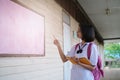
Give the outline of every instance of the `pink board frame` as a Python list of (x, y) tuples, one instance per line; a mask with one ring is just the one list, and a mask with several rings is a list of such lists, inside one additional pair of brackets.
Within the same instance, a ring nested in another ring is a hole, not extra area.
[(0, 57), (16, 57), (35, 56), (44, 56), (45, 54), (45, 45), (44, 43), (45, 39), (44, 34), (45, 36), (45, 28), (44, 30), (45, 25), (45, 21), (44, 16), (39, 15), (32, 11), (13, 2), (9, 0), (0, 0)]

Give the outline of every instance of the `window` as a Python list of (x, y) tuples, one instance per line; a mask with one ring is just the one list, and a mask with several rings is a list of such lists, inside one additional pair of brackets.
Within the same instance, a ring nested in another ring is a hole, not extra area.
[(65, 24), (70, 25), (70, 16), (66, 13), (68, 12), (63, 11), (63, 23), (67, 23)]

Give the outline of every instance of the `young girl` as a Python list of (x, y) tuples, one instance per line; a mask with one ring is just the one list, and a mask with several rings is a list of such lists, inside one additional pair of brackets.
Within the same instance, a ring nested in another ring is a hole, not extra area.
[[(82, 25), (84, 26), (80, 26), (78, 29), (77, 33), (77, 37), (82, 40), (82, 41), (76, 49), (75, 50), (76, 45), (73, 46), (70, 51), (67, 55), (64, 55), (63, 50), (62, 50), (59, 42), (56, 38), (54, 41), (54, 43), (57, 47), (61, 58), (63, 62), (69, 61), (68, 60), (67, 56), (68, 57), (74, 58), (72, 59), (78, 64), (72, 64), (71, 75), (71, 80), (94, 80), (94, 77), (92, 72), (91, 72), (95, 67), (97, 65), (98, 57), (98, 53), (97, 46), (93, 43), (95, 36), (94, 28), (90, 25)], [(89, 60), (92, 65), (89, 65), (81, 63), (77, 60), (79, 60), (79, 58), (83, 58), (84, 57), (88, 59), (87, 52), (88, 46), (92, 41), (91, 52), (90, 58)]]

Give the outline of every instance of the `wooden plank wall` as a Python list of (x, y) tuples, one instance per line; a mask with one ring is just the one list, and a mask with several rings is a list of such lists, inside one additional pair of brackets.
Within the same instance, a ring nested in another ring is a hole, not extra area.
[[(63, 35), (62, 18), (62, 7), (61, 7), (53, 0), (17, 0), (19, 3), (24, 5), (28, 7), (32, 10), (45, 17), (45, 56), (41, 57), (1, 57), (0, 60), (0, 80), (63, 80), (63, 64), (58, 54), (57, 48), (53, 45), (53, 41), (52, 34), (54, 34), (59, 40), (62, 46), (63, 46)], [(78, 39), (74, 39), (72, 35), (73, 35), (73, 31), (77, 30), (78, 26), (78, 22), (71, 17), (70, 16), (71, 30), (71, 34), (72, 44), (71, 46), (75, 44), (79, 41)]]

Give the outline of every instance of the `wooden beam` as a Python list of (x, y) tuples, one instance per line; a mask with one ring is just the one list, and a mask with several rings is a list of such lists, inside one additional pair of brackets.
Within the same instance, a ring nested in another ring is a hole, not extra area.
[(120, 39), (120, 37), (117, 37), (113, 38), (104, 38), (104, 40), (116, 40)]

